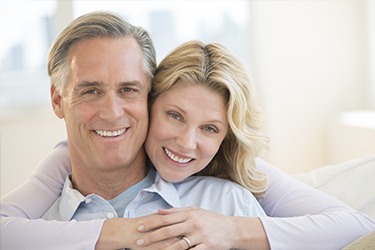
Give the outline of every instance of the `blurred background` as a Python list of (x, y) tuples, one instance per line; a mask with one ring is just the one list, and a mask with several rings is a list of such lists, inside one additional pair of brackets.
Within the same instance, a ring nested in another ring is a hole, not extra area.
[(46, 70), (47, 55), (49, 47), (58, 33), (74, 18), (90, 11), (99, 10), (109, 10), (120, 14), (133, 24), (147, 29), (153, 38), (159, 61), (176, 46), (188, 40), (198, 39), (208, 42), (219, 42), (239, 57), (248, 71), (251, 80), (256, 87), (264, 114), (264, 131), (270, 140), (269, 149), (262, 157), (289, 174), (303, 173), (324, 165), (330, 165), (375, 153), (375, 0), (262, 0), (236, 0), (142, 1), (30, 0), (0, 1), (0, 26), (2, 34), (0, 41), (0, 158), (1, 192), (2, 196), (18, 186), (35, 168), (47, 153), (51, 151), (56, 143), (66, 138), (64, 122), (54, 116), (49, 99), (49, 81)]

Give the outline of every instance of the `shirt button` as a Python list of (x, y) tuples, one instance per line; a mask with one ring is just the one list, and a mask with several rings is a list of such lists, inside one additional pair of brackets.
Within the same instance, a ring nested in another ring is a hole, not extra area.
[(114, 214), (112, 212), (108, 212), (110, 213), (107, 213), (107, 218), (110, 219), (114, 218)]
[(88, 204), (92, 202), (92, 199), (90, 198), (86, 198), (85, 201), (86, 204)]

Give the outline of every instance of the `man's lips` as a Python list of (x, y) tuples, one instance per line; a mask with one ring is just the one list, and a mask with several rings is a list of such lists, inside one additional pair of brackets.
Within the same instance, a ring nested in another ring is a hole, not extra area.
[(185, 158), (179, 157), (172, 153), (171, 151), (164, 147), (164, 151), (169, 158), (173, 161), (177, 163), (184, 164), (189, 162), (193, 160), (193, 158)]

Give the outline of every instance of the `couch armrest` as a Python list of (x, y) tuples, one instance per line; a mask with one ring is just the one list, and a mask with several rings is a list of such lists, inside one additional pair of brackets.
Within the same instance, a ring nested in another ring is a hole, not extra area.
[(293, 176), (297, 179), (305, 183), (331, 195), (341, 200), (356, 209), (363, 212), (373, 218), (375, 218), (375, 155), (368, 156), (355, 159), (340, 164), (334, 165), (324, 166), (307, 173)]

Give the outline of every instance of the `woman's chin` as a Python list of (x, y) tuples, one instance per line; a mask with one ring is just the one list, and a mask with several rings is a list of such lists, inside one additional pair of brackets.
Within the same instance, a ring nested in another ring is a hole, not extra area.
[(160, 173), (160, 176), (166, 181), (172, 183), (176, 183), (180, 182), (184, 180), (188, 177), (190, 176), (171, 175), (167, 175)]

